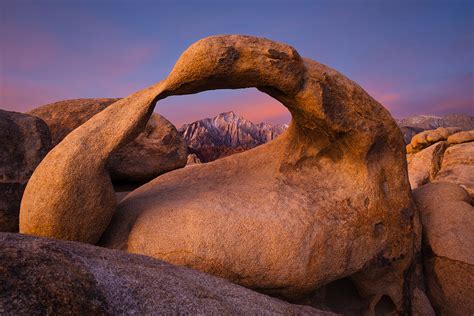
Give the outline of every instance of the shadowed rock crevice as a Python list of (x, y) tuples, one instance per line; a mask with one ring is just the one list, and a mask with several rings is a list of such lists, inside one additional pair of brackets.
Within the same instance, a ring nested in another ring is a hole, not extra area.
[(383, 295), (381, 299), (378, 302), (375, 307), (375, 315), (377, 316), (381, 316), (395, 314), (396, 312), (396, 307), (392, 300), (391, 300), (389, 296), (385, 295)]
[(18, 232), (19, 228), (19, 219), (20, 203), (25, 186), (34, 170), (44, 157), (50, 148), (51, 142), (51, 136), (47, 126), (41, 119), (25, 114), (0, 110), (0, 217), (0, 231), (11, 232)]
[(342, 315), (351, 316), (360, 315), (369, 308), (370, 302), (362, 297), (359, 293), (357, 288), (353, 281), (349, 278), (345, 278), (336, 280), (318, 289), (309, 295), (304, 299), (296, 300), (295, 303), (311, 306), (321, 310), (331, 311)]

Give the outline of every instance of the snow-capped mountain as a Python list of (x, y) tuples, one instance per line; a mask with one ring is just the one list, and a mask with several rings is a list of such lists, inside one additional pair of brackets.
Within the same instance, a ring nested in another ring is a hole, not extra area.
[(183, 136), (188, 145), (190, 152), (196, 153), (201, 161), (206, 162), (238, 152), (244, 151), (265, 143), (272, 140), (285, 131), (289, 126), (285, 124), (279, 125), (273, 125), (266, 123), (255, 124), (248, 120), (235, 114), (232, 110), (218, 115), (212, 118), (207, 118), (188, 124), (183, 125), (179, 130)]

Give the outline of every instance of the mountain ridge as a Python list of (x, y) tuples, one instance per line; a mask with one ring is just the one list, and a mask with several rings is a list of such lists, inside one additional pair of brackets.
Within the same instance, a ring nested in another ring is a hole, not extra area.
[[(235, 113), (234, 111), (227, 111), (210, 118), (206, 118), (187, 124), (182, 125), (178, 130), (185, 140), (188, 146), (189, 152), (197, 155), (202, 162), (207, 162), (253, 148), (270, 141), (281, 135), (288, 128), (289, 124), (279, 124), (273, 125), (269, 123), (263, 122), (256, 124)], [(405, 143), (409, 143), (412, 137), (422, 131), (442, 127), (458, 127), (464, 130), (469, 130), (474, 129), (474, 116), (463, 114), (448, 114), (443, 116), (427, 115), (416, 115), (395, 120), (400, 128), (404, 137)]]

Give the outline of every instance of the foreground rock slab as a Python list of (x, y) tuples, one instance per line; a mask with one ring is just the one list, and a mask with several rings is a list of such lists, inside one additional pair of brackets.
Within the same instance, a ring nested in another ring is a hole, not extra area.
[(425, 275), (428, 295), (437, 313), (441, 315), (474, 315), (474, 251), (474, 207), (469, 204), (470, 197), (463, 188), (453, 183), (439, 182), (425, 185), (414, 191), (414, 195), (421, 217), (423, 225), (423, 246)]
[(258, 315), (333, 315), (332, 313), (322, 312), (310, 307), (293, 305), (252, 291), (218, 278), (186, 268), (178, 267), (147, 257), (71, 242), (59, 241), (16, 234), (0, 233), (0, 314), (26, 314), (33, 315), (56, 314), (155, 314)]
[(34, 170), (44, 157), (50, 148), (51, 144), (51, 137), (47, 125), (39, 118), (21, 113), (0, 110), (0, 231), (18, 232), (20, 203), (24, 188)]
[[(144, 130), (131, 142), (117, 151), (110, 157), (107, 167), (114, 181), (131, 182), (146, 182), (166, 172), (186, 166), (187, 150), (184, 140), (170, 122), (160, 115), (153, 112)], [(41, 106), (28, 113), (44, 120), (50, 128), (54, 146), (61, 142), (67, 135), (98, 113), (102, 111), (115, 102), (121, 100), (116, 98), (99, 98), (95, 99), (80, 99), (66, 100)]]
[[(95, 243), (100, 235), (102, 245), (147, 255), (223, 277), (236, 283), (267, 293), (290, 298), (303, 296), (332, 281), (358, 273), (357, 286), (364, 287), (364, 296), (373, 298), (369, 305), (372, 310), (381, 298), (387, 297), (401, 314), (410, 308), (411, 287), (406, 285), (414, 252), (418, 246), (419, 228), (407, 176), (403, 137), (397, 125), (388, 112), (359, 86), (331, 68), (302, 57), (290, 46), (265, 39), (246, 36), (232, 35), (209, 37), (195, 43), (184, 52), (167, 78), (161, 82), (113, 104), (67, 136), (46, 158), (34, 173), (22, 202), (20, 225), (24, 233)], [(129, 139), (143, 130), (156, 102), (172, 95), (190, 94), (214, 89), (255, 87), (282, 102), (292, 114), (292, 122), (287, 131), (275, 140), (251, 150), (207, 164), (199, 164), (167, 173), (129, 194), (121, 201), (111, 224), (110, 219), (115, 210), (115, 199), (105, 165), (111, 154)]]

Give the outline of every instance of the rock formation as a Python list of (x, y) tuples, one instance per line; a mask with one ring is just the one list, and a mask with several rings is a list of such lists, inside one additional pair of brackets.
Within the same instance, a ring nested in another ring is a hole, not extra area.
[(460, 132), (460, 129), (456, 127), (449, 127), (445, 128), (441, 127), (434, 130), (427, 130), (420, 133), (414, 136), (411, 140), (410, 144), (408, 144), (406, 148), (408, 153), (415, 153), (429, 146), (434, 143), (441, 141), (447, 140), (450, 135)]
[(465, 188), (474, 200), (474, 141), (464, 143), (451, 146), (445, 151), (440, 169), (436, 176), (435, 181), (445, 181), (455, 183)]
[(473, 142), (474, 140), (474, 128), (473, 130), (465, 131), (463, 131), (450, 135), (447, 140), (450, 145), (458, 144), (468, 142)]
[(145, 182), (150, 180), (166, 172), (185, 166), (187, 161), (187, 148), (183, 139), (177, 132), (176, 128), (170, 122), (160, 115), (153, 113), (148, 122), (143, 132), (133, 141), (126, 145), (111, 156), (108, 163), (109, 169), (112, 179), (126, 182), (130, 181)]
[(421, 217), (423, 225), (423, 249), (425, 274), (429, 297), (438, 315), (474, 315), (474, 251), (474, 209), (469, 203), (470, 198), (467, 192), (456, 184), (439, 182), (425, 185), (414, 191), (414, 195)]
[(213, 118), (207, 118), (188, 124), (183, 125), (179, 130), (183, 136), (191, 151), (197, 155), (201, 161), (207, 162), (247, 150), (268, 142), (280, 135), (289, 127), (285, 124), (279, 125), (272, 125), (264, 123), (254, 124), (231, 111), (220, 114)]
[(51, 139), (47, 125), (42, 120), (32, 116), (20, 113), (0, 110), (0, 217), (0, 231), (18, 232), (18, 228), (20, 203), (24, 188), (34, 170), (46, 154), (50, 147)]
[(60, 239), (81, 241), (91, 243), (96, 243), (110, 222), (116, 206), (116, 198), (109, 174), (106, 168), (107, 162), (111, 155), (132, 140), (136, 138), (145, 127), (152, 113), (152, 109), (157, 95), (161, 88), (161, 83), (154, 86), (135, 93), (114, 103), (77, 128), (50, 151), (34, 172), (27, 186), (21, 203), (20, 218), (20, 232), (36, 235), (54, 237)]
[[(109, 159), (108, 168), (114, 182), (146, 182), (163, 173), (185, 166), (187, 154), (186, 145), (174, 126), (167, 120), (161, 116), (154, 113), (150, 118), (144, 131), (137, 136), (134, 140), (113, 154)], [(67, 100), (45, 105), (28, 112), (42, 119), (48, 124), (51, 131), (54, 146), (63, 140), (69, 133), (112, 104), (121, 99), (113, 99), (104, 98), (100, 99), (83, 99)]]
[(458, 128), (439, 128), (435, 130), (428, 130), (414, 136), (411, 143), (407, 146), (409, 152), (407, 156), (408, 170), (410, 180), (411, 188), (414, 189), (429, 182), (439, 181), (456, 183), (464, 187), (474, 198), (474, 130), (468, 131), (455, 132)]
[(77, 243), (51, 240), (16, 234), (0, 233), (0, 313), (15, 315), (76, 314), (111, 315), (152, 314), (169, 315), (174, 314), (215, 315), (333, 315), (332, 313), (322, 312), (307, 306), (292, 305), (238, 286), (218, 278), (186, 268), (178, 267), (150, 258)]
[(77, 99), (65, 100), (41, 106), (29, 111), (28, 114), (41, 118), (49, 127), (51, 135), (53, 148), (59, 143), (72, 131), (87, 121), (93, 116), (106, 108), (113, 103), (119, 100), (118, 98), (96, 98), (92, 99)]
[(212, 89), (255, 87), (277, 99), (289, 109), (293, 118), (289, 129), (274, 141), (237, 155), (164, 174), (129, 194), (119, 203), (114, 219), (101, 241), (102, 245), (147, 255), (214, 274), (259, 291), (289, 298), (300, 297), (327, 283), (351, 275), (364, 297), (370, 298), (369, 309), (373, 311), (380, 301), (391, 303), (399, 313), (409, 310), (411, 291), (409, 281), (413, 255), (417, 248), (418, 225), (407, 176), (403, 138), (395, 122), (387, 111), (356, 84), (334, 70), (309, 59), (304, 59), (290, 46), (259, 38), (232, 35), (208, 37), (192, 45), (184, 52), (167, 78), (155, 85), (116, 102), (71, 133), (49, 153), (34, 173), (26, 189), (21, 208), (20, 229), (25, 233), (95, 243), (106, 228), (115, 209), (115, 199), (105, 164), (111, 154), (144, 128), (156, 101), (172, 95), (189, 94)]
[(436, 175), (440, 169), (444, 153), (447, 147), (447, 141), (440, 141), (415, 154), (407, 154), (408, 171), (411, 188), (414, 189), (429, 182), (433, 181)]

